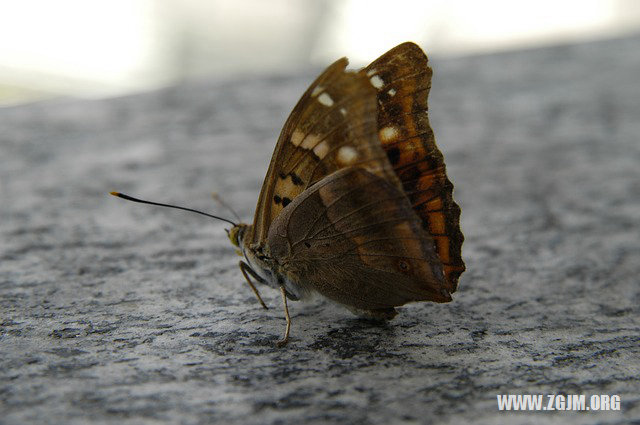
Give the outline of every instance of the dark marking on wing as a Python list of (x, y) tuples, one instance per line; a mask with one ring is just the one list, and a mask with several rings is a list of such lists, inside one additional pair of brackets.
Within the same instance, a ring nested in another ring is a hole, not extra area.
[(392, 165), (394, 165), (398, 163), (400, 156), (400, 152), (399, 148), (395, 147), (393, 147), (387, 151), (387, 155)]
[(296, 185), (304, 185), (304, 182), (296, 173), (292, 172), (289, 174), (291, 176), (292, 182)]

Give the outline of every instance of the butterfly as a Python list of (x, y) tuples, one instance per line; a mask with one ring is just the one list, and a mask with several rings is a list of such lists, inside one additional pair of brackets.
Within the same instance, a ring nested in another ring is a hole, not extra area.
[(288, 324), (280, 346), (288, 341), (291, 323), (286, 300), (304, 299), (316, 293), (345, 306), (357, 315), (375, 319), (392, 319), (397, 313), (395, 307), (414, 301), (449, 302), (465, 266), (461, 256), (462, 235), (459, 224), (460, 209), (452, 197), (453, 185), (447, 177), (443, 157), (437, 146), (429, 123), (427, 102), (432, 73), (427, 57), (415, 43), (406, 42), (392, 49), (359, 72), (346, 71), (347, 59), (343, 58), (330, 65), (307, 89), (287, 119), (276, 146), (259, 196), (253, 224), (238, 224), (229, 231), (229, 239), (241, 252), (240, 270), (264, 307), (253, 280), (280, 290)]
[[(426, 55), (415, 43), (405, 42), (390, 50), (359, 72), (346, 70), (348, 60), (343, 58), (330, 65), (310, 86), (293, 109), (280, 134), (261, 190), (252, 224), (234, 223), (227, 233), (242, 259), (239, 263), (240, 270), (262, 306), (266, 308), (254, 281), (280, 290), (286, 321), (285, 333), (278, 345), (287, 344), (291, 323), (287, 300), (305, 300), (316, 293), (344, 306), (357, 315), (372, 319), (389, 320), (397, 314), (395, 307), (418, 301), (449, 302), (465, 266), (460, 253), (464, 239), (459, 226), (460, 208), (452, 198), (453, 186), (447, 176), (443, 156), (437, 147), (429, 121), (427, 99), (431, 85), (432, 72)], [(169, 206), (136, 199), (113, 191), (116, 196), (135, 201)]]

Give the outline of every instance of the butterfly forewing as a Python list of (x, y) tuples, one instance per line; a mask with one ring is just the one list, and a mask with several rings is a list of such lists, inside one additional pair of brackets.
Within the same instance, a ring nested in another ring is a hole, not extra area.
[(438, 256), (442, 264), (448, 288), (452, 292), (456, 290), (458, 278), (465, 269), (461, 256), (462, 235), (459, 225), (460, 209), (452, 197), (453, 186), (447, 177), (443, 156), (436, 145), (434, 135), (429, 123), (427, 99), (431, 85), (432, 70), (428, 65), (428, 59), (422, 50), (413, 43), (403, 43), (383, 55), (362, 71), (377, 90), (378, 109), (377, 116), (380, 141), (415, 211), (422, 221), (423, 227), (432, 235)]
[(444, 302), (450, 299), (430, 236), (422, 227), (408, 200), (401, 190), (389, 182), (359, 167), (347, 167), (325, 178), (298, 197), (272, 224), (267, 241), (271, 253), (282, 266), (283, 272), (292, 280), (302, 285), (312, 282), (312, 289), (341, 303), (364, 310), (376, 310), (402, 305), (411, 301), (429, 300)]
[(341, 59), (329, 67), (308, 89), (297, 104), (281, 132), (258, 202), (252, 234), (247, 241), (253, 243), (264, 240), (271, 223), (288, 204), (306, 189), (326, 176), (346, 166), (360, 166), (400, 187), (399, 181), (395, 175), (379, 142), (378, 135), (376, 91), (367, 77), (358, 72), (346, 72), (347, 59)]

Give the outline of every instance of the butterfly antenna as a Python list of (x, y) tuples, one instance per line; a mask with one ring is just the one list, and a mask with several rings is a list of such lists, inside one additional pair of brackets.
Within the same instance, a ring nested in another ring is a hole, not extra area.
[(212, 194), (212, 198), (222, 206), (232, 213), (235, 219), (239, 222), (241, 221), (240, 217), (234, 209), (222, 199), (217, 192), (213, 192)]
[(159, 206), (170, 208), (178, 209), (186, 211), (192, 212), (206, 216), (212, 218), (224, 221), (232, 225), (233, 226), (237, 226), (237, 224), (230, 220), (217, 216), (193, 209), (174, 205), (154, 202), (150, 201), (143, 200), (136, 198), (130, 196), (119, 192), (110, 192), (111, 195), (130, 201), (140, 203)]

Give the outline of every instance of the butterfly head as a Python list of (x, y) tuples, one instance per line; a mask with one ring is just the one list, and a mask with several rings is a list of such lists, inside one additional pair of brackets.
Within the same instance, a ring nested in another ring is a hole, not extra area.
[(243, 223), (240, 223), (235, 225), (230, 229), (226, 231), (229, 239), (234, 246), (241, 249), (244, 237), (249, 226)]

